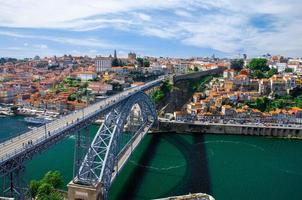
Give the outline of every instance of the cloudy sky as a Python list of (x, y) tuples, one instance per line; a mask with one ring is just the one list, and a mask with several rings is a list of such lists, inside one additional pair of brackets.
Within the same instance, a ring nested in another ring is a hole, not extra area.
[(186, 57), (195, 56), (208, 56), (215, 55), (228, 57), (246, 53), (250, 56), (257, 56), (265, 53), (278, 54), (296, 57), (302, 57), (302, 4), (301, 0), (206, 0), (77, 0), (0, 0), (0, 56), (25, 57), (31, 57), (37, 54), (41, 56), (69, 54), (78, 55), (107, 55), (116, 49), (121, 56), (125, 55), (130, 51), (134, 51), (141, 55)]

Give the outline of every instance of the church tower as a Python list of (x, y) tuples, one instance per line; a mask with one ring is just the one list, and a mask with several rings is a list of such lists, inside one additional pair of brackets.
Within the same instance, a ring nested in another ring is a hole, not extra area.
[(115, 49), (114, 51), (114, 56), (115, 60), (117, 58), (117, 54)]

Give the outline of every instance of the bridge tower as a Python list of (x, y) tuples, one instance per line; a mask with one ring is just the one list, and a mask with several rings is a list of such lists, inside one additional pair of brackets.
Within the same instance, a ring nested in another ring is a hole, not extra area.
[[(85, 156), (77, 173), (73, 180), (68, 185), (68, 198), (71, 200), (95, 200), (108, 199), (108, 194), (111, 183), (117, 175), (130, 156), (132, 152), (140, 142), (151, 127), (157, 123), (157, 115), (153, 101), (143, 92), (138, 92), (130, 97), (114, 108), (107, 114), (104, 121), (98, 131), (89, 147), (88, 151)], [(126, 143), (123, 137), (127, 137)]]
[(0, 167), (0, 176), (1, 178), (0, 185), (2, 188), (2, 194), (0, 194), (0, 196), (6, 197), (5, 196), (15, 197), (22, 200), (25, 199), (25, 193), (27, 192), (26, 185), (25, 180), (24, 182), (23, 175), (25, 170), (24, 163), (24, 158), (16, 158), (6, 163), (6, 165)]

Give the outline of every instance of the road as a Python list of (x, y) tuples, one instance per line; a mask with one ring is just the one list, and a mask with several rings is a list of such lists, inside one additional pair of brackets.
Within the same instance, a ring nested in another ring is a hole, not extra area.
[(225, 123), (220, 123), (197, 121), (187, 121), (171, 120), (163, 118), (159, 118), (157, 119), (161, 122), (168, 123), (182, 124), (199, 125), (207, 125), (224, 126), (233, 126), (241, 127), (262, 128), (275, 128), (290, 129), (294, 129), (294, 130), (298, 129), (302, 129), (302, 128), (299, 124), (299, 126), (290, 125), (292, 126), (277, 126), (280, 124), (273, 125), (255, 124), (243, 124)]
[(77, 123), (81, 122), (90, 117), (94, 115), (99, 111), (115, 104), (121, 101), (139, 91), (143, 91), (153, 87), (155, 85), (162, 81), (165, 77), (160, 77), (159, 79), (149, 82), (144, 85), (131, 88), (118, 94), (101, 101), (94, 104), (90, 105), (83, 109), (75, 111), (70, 114), (61, 117), (49, 123), (25, 133), (2, 143), (0, 143), (0, 163), (8, 160), (15, 155), (20, 153), (36, 145), (38, 145), (45, 140), (49, 139), (52, 136), (62, 133), (62, 131), (67, 129), (73, 126)]
[(121, 170), (128, 159), (133, 151), (135, 150), (138, 145), (147, 133), (151, 127), (152, 127), (153, 123), (148, 123), (150, 124), (145, 124), (141, 131), (140, 129), (138, 132), (129, 142), (124, 148), (120, 154), (119, 157), (117, 164), (117, 166), (115, 166), (115, 169), (112, 174), (111, 182), (114, 180), (117, 174)]

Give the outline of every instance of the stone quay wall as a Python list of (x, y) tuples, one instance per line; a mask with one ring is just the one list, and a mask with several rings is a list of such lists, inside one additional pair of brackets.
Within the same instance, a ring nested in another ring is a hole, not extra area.
[(164, 132), (187, 133), (211, 134), (220, 134), (241, 135), (264, 136), (287, 137), (291, 137), (302, 138), (302, 128), (288, 127), (267, 126), (245, 125), (239, 125), (233, 124), (235, 125), (225, 124), (200, 124), (188, 123), (166, 122), (159, 122), (159, 128), (160, 132)]

